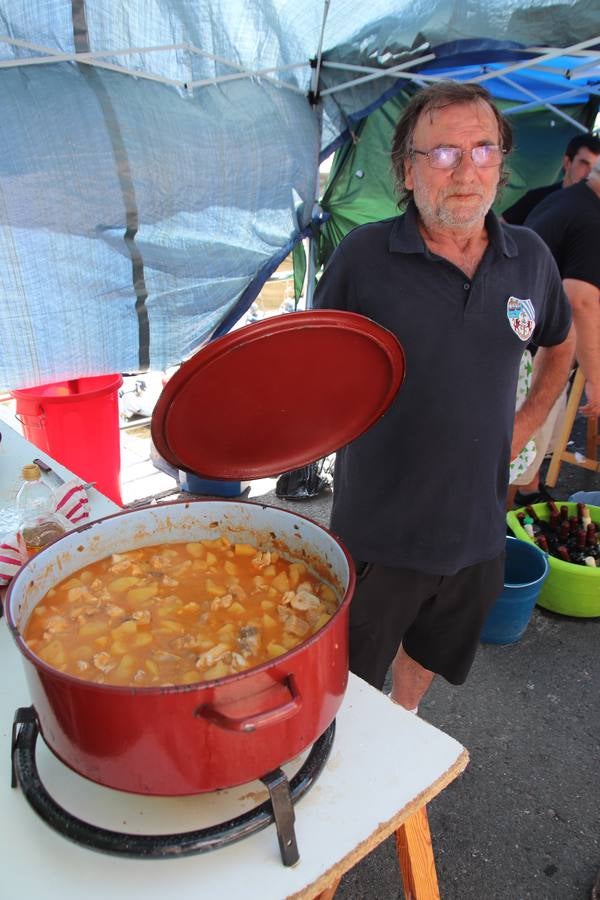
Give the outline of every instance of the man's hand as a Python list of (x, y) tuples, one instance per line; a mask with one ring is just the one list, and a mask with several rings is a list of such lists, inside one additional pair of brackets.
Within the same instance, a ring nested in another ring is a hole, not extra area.
[(579, 408), (579, 412), (584, 415), (589, 417), (600, 416), (600, 387), (592, 382), (587, 380), (585, 386), (586, 403)]

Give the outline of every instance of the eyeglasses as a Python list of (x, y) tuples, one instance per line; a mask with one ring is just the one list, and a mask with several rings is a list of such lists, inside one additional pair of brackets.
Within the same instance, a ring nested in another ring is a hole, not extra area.
[(412, 149), (411, 155), (418, 154), (426, 157), (430, 167), (437, 169), (453, 169), (459, 166), (464, 154), (468, 152), (475, 166), (481, 168), (499, 166), (505, 152), (499, 145), (477, 145), (469, 151), (456, 147), (436, 147), (429, 151), (423, 151)]

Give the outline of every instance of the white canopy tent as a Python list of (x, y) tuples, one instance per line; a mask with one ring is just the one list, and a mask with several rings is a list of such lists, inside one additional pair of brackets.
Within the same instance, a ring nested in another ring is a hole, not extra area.
[(209, 0), (201, 5), (179, 0), (128, 0), (113, 10), (93, 0), (49, 3), (41, 10), (30, 0), (0, 4), (0, 62), (2, 129), (0, 136), (0, 296), (3, 326), (0, 339), (0, 386), (10, 389), (89, 374), (163, 369), (181, 362), (211, 337), (228, 329), (247, 309), (265, 280), (298, 242), (319, 227), (319, 163), (354, 132), (357, 124), (403, 87), (449, 77), (486, 83), (494, 94), (513, 101), (508, 113), (515, 116), (543, 104), (578, 129), (586, 127), (568, 110), (598, 98), (600, 69), (599, 0), (555, 3), (550, 0), (492, 0), (467, 5), (440, 0), (421, 2), (374, 0), (366, 6), (354, 0), (311, 0), (297, 5), (287, 0)]

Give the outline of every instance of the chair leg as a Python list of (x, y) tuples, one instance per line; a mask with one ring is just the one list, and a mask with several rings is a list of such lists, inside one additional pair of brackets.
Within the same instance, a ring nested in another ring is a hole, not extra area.
[(571, 433), (583, 392), (585, 380), (582, 370), (578, 368), (570, 392), (561, 429), (552, 456), (546, 475), (545, 482), (550, 487), (554, 487), (557, 481), (561, 463)]
[(586, 454), (587, 458), (591, 460), (597, 460), (598, 452), (598, 445), (599, 441), (598, 434), (598, 417), (592, 417), (587, 418)]

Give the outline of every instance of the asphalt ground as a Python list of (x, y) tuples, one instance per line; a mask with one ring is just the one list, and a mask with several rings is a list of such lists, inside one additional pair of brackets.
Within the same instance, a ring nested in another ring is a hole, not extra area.
[[(470, 761), (465, 773), (447, 787), (428, 807), (441, 898), (450, 900), (589, 900), (600, 866), (600, 618), (580, 619), (552, 614), (536, 607), (524, 636), (513, 645), (482, 644), (466, 685), (455, 688), (438, 677), (420, 706), (421, 717), (460, 741), (469, 751)], [(336, 900), (396, 900), (403, 897), (394, 841), (390, 838), (345, 876), (336, 894)], [(577, 490), (600, 490), (600, 475), (563, 463), (556, 487), (550, 492), (558, 499), (566, 499)], [(272, 493), (260, 498), (328, 524), (332, 493), (327, 489), (314, 498), (302, 501), (281, 501)], [(578, 420), (574, 429), (575, 449), (582, 449), (583, 423)]]

